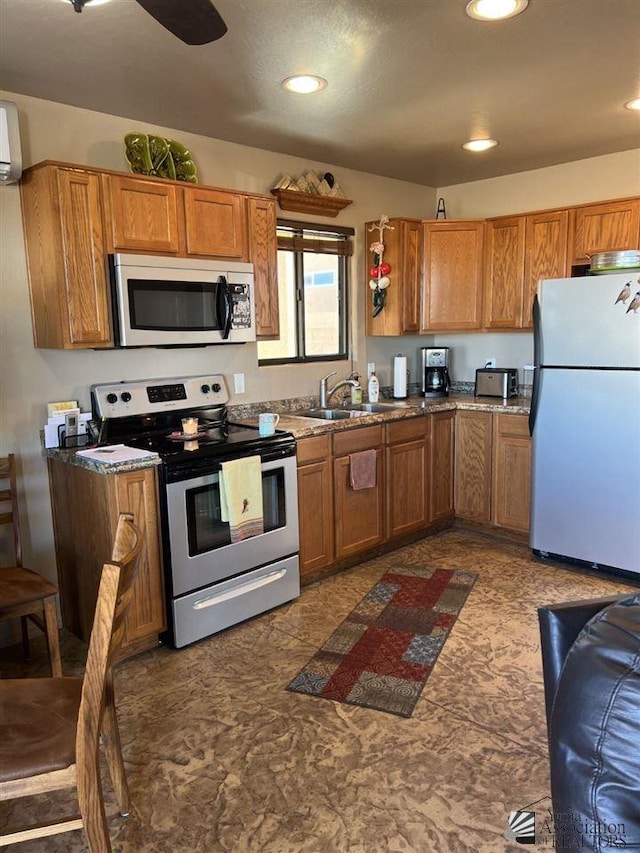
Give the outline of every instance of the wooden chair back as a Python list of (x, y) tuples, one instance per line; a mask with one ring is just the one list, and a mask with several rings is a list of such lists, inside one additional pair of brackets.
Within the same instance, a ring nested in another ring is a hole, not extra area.
[(15, 553), (15, 566), (22, 567), (22, 552), (19, 519), (17, 486), (16, 482), (15, 455), (11, 453), (4, 457), (0, 457), (0, 524), (12, 524)]

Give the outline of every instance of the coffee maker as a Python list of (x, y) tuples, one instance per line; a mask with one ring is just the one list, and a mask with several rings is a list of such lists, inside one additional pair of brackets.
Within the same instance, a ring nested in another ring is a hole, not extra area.
[(422, 394), (426, 397), (444, 397), (448, 396), (450, 384), (449, 366), (450, 360), (449, 356), (450, 352), (449, 347), (422, 347), (421, 352)]

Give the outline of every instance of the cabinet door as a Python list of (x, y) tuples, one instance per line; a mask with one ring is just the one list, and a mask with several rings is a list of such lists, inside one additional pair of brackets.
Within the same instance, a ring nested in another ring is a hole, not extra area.
[(492, 329), (515, 329), (520, 327), (522, 322), (522, 288), (524, 273), (525, 217), (518, 216), (487, 221), (486, 229), (486, 252), (487, 258), (484, 295), (485, 327)]
[(569, 250), (569, 267), (573, 264), (584, 264), (589, 262), (589, 255), (599, 252), (640, 248), (640, 199), (634, 198), (626, 200), (581, 206), (571, 211)]
[(426, 222), (423, 227), (423, 273), (422, 332), (441, 330), (463, 331), (482, 328), (482, 276), (484, 223), (476, 221), (452, 221), (448, 222)]
[(278, 291), (276, 213), (275, 200), (263, 198), (247, 198), (248, 233), (249, 237), (249, 260), (254, 265), (256, 332), (258, 337), (274, 338), (279, 336), (279, 296)]
[(417, 221), (404, 221), (401, 226), (402, 242), (402, 262), (400, 266), (401, 282), (403, 296), (402, 303), (402, 334), (419, 333), (420, 325), (422, 258), (422, 232), (421, 223)]
[(96, 173), (59, 169), (57, 173), (62, 250), (64, 261), (64, 292), (61, 313), (68, 321), (67, 346), (83, 348), (110, 344), (112, 341), (102, 217), (100, 178)]
[(173, 184), (141, 178), (115, 175), (104, 175), (108, 203), (106, 225), (111, 228), (111, 242), (110, 251), (135, 251), (177, 254), (181, 251), (181, 218), (178, 213), (178, 188)]
[(428, 416), (430, 421), (430, 486), (429, 521), (435, 521), (452, 518), (454, 511), (454, 425), (455, 411), (444, 411)]
[(532, 309), (534, 297), (537, 291), (537, 284), (540, 279), (562, 278), (571, 273), (567, 266), (567, 251), (569, 210), (559, 210), (527, 216), (525, 228), (525, 261), (523, 291), (522, 328), (532, 328)]
[(425, 528), (428, 520), (429, 485), (428, 480), (429, 466), (428, 443), (425, 439), (391, 445), (386, 448), (387, 494), (387, 537), (391, 538)]
[(529, 528), (531, 473), (531, 443), (528, 428), (528, 419), (523, 415), (495, 414), (493, 420), (493, 471), (492, 494), (492, 520), (496, 525), (527, 532)]
[(334, 559), (334, 530), (332, 464), (329, 459), (298, 467), (298, 490), (300, 549), (300, 571), (302, 584), (310, 582), (319, 570), (331, 565)]
[(133, 599), (125, 619), (125, 636), (119, 658), (124, 658), (156, 643), (158, 634), (166, 627), (164, 599), (160, 552), (155, 473), (154, 469), (141, 469), (106, 477), (110, 493), (109, 501), (112, 532), (114, 537), (118, 514), (122, 512), (133, 512), (135, 524), (141, 529), (144, 544), (138, 572), (133, 589)]
[(455, 490), (455, 501), (456, 515), (476, 521), (489, 521), (491, 514), (491, 479), (492, 427), (491, 414), (484, 412), (458, 411), (456, 415)]
[(374, 488), (355, 490), (350, 486), (350, 458), (346, 456), (334, 459), (334, 467), (336, 559), (340, 559), (358, 554), (381, 543), (384, 538), (383, 496), (383, 455), (382, 448), (377, 448), (377, 484)]
[(186, 229), (186, 251), (188, 255), (232, 258), (239, 261), (247, 261), (245, 206), (244, 197), (235, 193), (206, 188), (189, 187), (183, 188), (183, 193)]

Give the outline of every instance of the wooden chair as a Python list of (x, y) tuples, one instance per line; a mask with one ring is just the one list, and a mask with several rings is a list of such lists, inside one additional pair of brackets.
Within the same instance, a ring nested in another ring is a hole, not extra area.
[(80, 814), (58, 822), (27, 827), (0, 836), (0, 847), (17, 842), (84, 828), (91, 853), (110, 853), (111, 849), (100, 778), (99, 750), (101, 735), (110, 775), (120, 813), (125, 816), (129, 810), (129, 796), (121, 749), (114, 698), (112, 665), (124, 634), (124, 618), (132, 597), (132, 586), (137, 572), (143, 539), (130, 514), (122, 513), (119, 518), (111, 561), (103, 565), (84, 678), (0, 679), (0, 801), (44, 793), (64, 788), (76, 787)]
[(0, 515), (0, 524), (12, 524), (15, 555), (15, 566), (0, 567), (0, 620), (20, 617), (21, 621), (23, 647), (25, 659), (29, 659), (29, 647), (28, 624), (30, 620), (46, 633), (53, 677), (61, 677), (62, 673), (56, 607), (57, 587), (51, 582), (32, 570), (23, 567), (14, 454), (10, 454), (6, 457), (0, 458), (0, 478), (4, 483), (4, 487), (0, 489), (0, 502), (3, 506)]

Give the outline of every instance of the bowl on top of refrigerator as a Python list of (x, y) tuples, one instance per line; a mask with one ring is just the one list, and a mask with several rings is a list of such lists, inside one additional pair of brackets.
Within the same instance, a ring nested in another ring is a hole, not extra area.
[(590, 261), (589, 274), (610, 274), (619, 271), (633, 271), (640, 270), (640, 250), (630, 249), (628, 250), (612, 251), (595, 253), (589, 257)]

